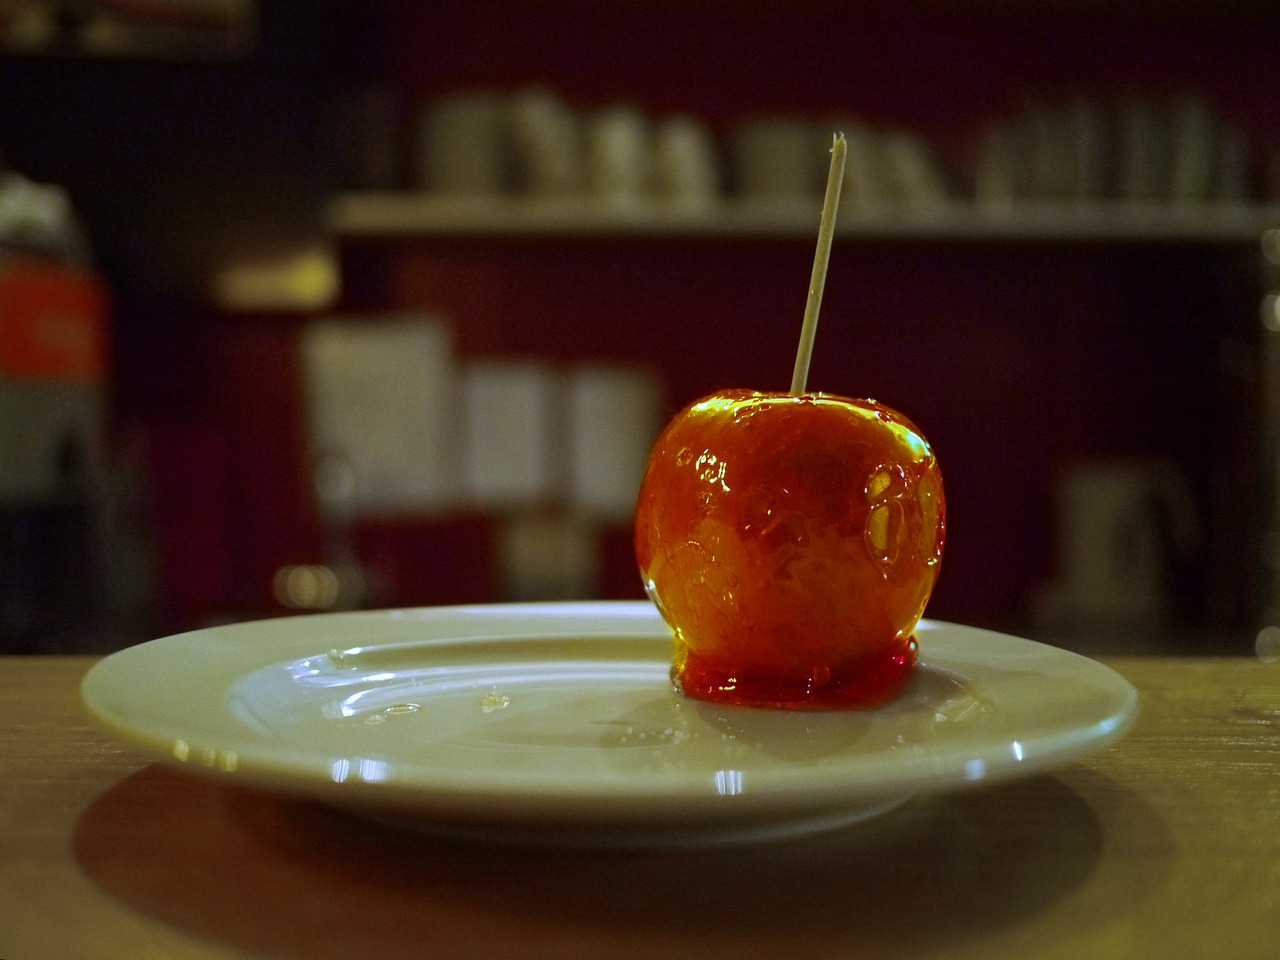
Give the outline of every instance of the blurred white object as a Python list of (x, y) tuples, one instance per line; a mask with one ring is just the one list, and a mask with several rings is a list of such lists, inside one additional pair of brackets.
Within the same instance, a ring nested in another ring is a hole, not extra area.
[(646, 197), (650, 188), (651, 166), (651, 133), (649, 120), (639, 108), (628, 105), (617, 105), (599, 111), (589, 119), (587, 131), (587, 176), (590, 192), (601, 201), (612, 204), (628, 204)]
[(832, 124), (832, 130), (845, 133), (847, 146), (846, 164), (841, 193), (841, 211), (849, 213), (866, 213), (882, 209), (892, 201), (886, 178), (885, 160), (882, 139), (878, 133), (857, 122), (837, 121)]
[(1166, 117), (1150, 103), (1139, 99), (1130, 99), (1120, 106), (1118, 122), (1117, 162), (1119, 167), (1118, 195), (1122, 201), (1151, 201), (1165, 198), (1169, 164), (1169, 138)]
[(18, 172), (0, 169), (0, 245), (48, 252), (65, 261), (84, 261), (88, 259), (87, 243), (81, 225), (77, 219), (68, 192), (60, 185), (34, 182)]
[(882, 154), (888, 188), (893, 199), (900, 206), (910, 209), (919, 209), (937, 206), (947, 202), (948, 191), (944, 175), (926, 145), (917, 136), (903, 132), (890, 132), (883, 135)]
[(1064, 119), (1071, 156), (1071, 166), (1068, 173), (1067, 192), (1072, 199), (1088, 201), (1099, 201), (1109, 192), (1109, 178), (1113, 163), (1105, 118), (1098, 104), (1081, 96), (1070, 101), (1064, 108)]
[(818, 146), (829, 145), (830, 134), (819, 130), (814, 124), (783, 118), (769, 118), (744, 122), (733, 132), (732, 150), (738, 190), (744, 197), (766, 200), (784, 200), (807, 199), (821, 196), (825, 179), (825, 168), (817, 162)]
[(423, 113), (418, 132), (419, 186), (428, 190), (459, 195), (484, 196), (502, 193), (508, 188), (511, 147), (510, 100), (505, 96), (483, 92), (468, 92), (446, 97), (429, 104)]
[(530, 512), (507, 517), (502, 525), (498, 546), (501, 584), (504, 598), (513, 601), (542, 601), (583, 599), (596, 595), (597, 529), (590, 519), (569, 514)]
[(999, 124), (992, 127), (984, 139), (974, 172), (974, 199), (978, 204), (991, 208), (1008, 208), (1025, 194), (1025, 177), (1023, 172), (1022, 141), (1018, 131), (1005, 124)]
[(522, 188), (536, 196), (562, 196), (580, 191), (584, 183), (584, 153), (579, 121), (573, 109), (551, 91), (541, 88), (531, 88), (517, 94), (512, 103), (512, 125), (517, 177)]
[(1024, 116), (1024, 141), (1029, 151), (1025, 161), (1028, 166), (1028, 193), (1036, 199), (1049, 200), (1061, 200), (1067, 196), (1072, 166), (1072, 150), (1069, 129), (1060, 111), (1042, 103), (1033, 103), (1028, 107)]
[(1219, 125), (1214, 110), (1202, 97), (1188, 96), (1174, 102), (1169, 109), (1170, 149), (1171, 153), (1168, 192), (1169, 199), (1175, 202), (1196, 203), (1209, 200), (1213, 194), (1215, 174), (1219, 152)]
[(719, 196), (721, 187), (717, 152), (710, 130), (702, 122), (688, 115), (677, 115), (665, 119), (658, 124), (654, 137), (654, 191), (658, 197), (673, 204), (695, 208), (704, 208)]
[(463, 375), (465, 414), (465, 481), (468, 501), (479, 507), (502, 508), (543, 502), (553, 497), (557, 484), (557, 441), (562, 438), (563, 380), (549, 367), (526, 361), (476, 360), (465, 365)]
[(945, 203), (950, 195), (946, 179), (930, 148), (916, 135), (901, 130), (884, 130), (853, 120), (834, 119), (822, 130), (829, 130), (824, 141), (821, 136), (815, 137), (815, 163), (824, 181), (831, 162), (832, 138), (837, 132), (846, 135), (847, 153), (841, 196), (841, 210), (845, 216), (874, 215), (886, 212), (927, 208)]
[(1173, 609), (1171, 574), (1175, 564), (1193, 551), (1199, 539), (1199, 520), (1190, 487), (1184, 475), (1172, 465), (1158, 462), (1106, 461), (1074, 465), (1064, 476), (1058, 490), (1058, 577), (1047, 593), (1045, 616), (1056, 624), (1124, 630), (1157, 628), (1168, 622)]
[(645, 370), (601, 366), (577, 368), (570, 373), (568, 383), (569, 463), (569, 502), (572, 507), (603, 519), (629, 520), (634, 514), (635, 504), (648, 455), (662, 422), (661, 391), (657, 378)]
[(1251, 148), (1248, 136), (1240, 128), (1230, 125), (1223, 125), (1219, 132), (1218, 154), (1214, 176), (1213, 198), (1220, 201), (1241, 202), (1251, 198)]
[(362, 514), (400, 515), (439, 512), (454, 506), (458, 501), (461, 471), (457, 454), (457, 376), (451, 332), (443, 321), (419, 315), (386, 318), (326, 319), (313, 322), (302, 334), (301, 351), (312, 455), (317, 462), (341, 462), (348, 466), (351, 480), (351, 509)]

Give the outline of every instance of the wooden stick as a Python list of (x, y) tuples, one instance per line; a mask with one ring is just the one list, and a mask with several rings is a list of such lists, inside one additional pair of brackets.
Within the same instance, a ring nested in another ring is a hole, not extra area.
[(845, 166), (847, 143), (843, 132), (834, 136), (831, 163), (822, 213), (817, 247), (790, 391), (792, 396), (802, 396), (806, 391), (806, 385), (828, 265)]

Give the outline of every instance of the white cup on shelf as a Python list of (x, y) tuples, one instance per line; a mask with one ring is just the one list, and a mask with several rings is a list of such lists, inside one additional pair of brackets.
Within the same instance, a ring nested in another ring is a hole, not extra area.
[(505, 192), (508, 188), (511, 147), (510, 104), (508, 98), (498, 94), (477, 91), (449, 95), (430, 104), (424, 109), (419, 124), (417, 142), (418, 187), (430, 191), (461, 196), (491, 196)]
[(732, 151), (738, 191), (745, 198), (760, 200), (804, 200), (822, 196), (825, 174), (817, 160), (818, 146), (827, 142), (829, 136), (819, 131), (814, 124), (787, 118), (767, 118), (744, 122), (733, 132)]
[(1215, 112), (1208, 102), (1197, 96), (1186, 96), (1175, 101), (1170, 108), (1170, 146), (1169, 197), (1172, 202), (1186, 204), (1202, 203), (1212, 198), (1215, 185), (1215, 176), (1219, 154), (1219, 123)]
[(530, 88), (516, 95), (512, 104), (512, 135), (519, 186), (533, 196), (554, 197), (569, 195), (581, 191), (584, 181), (584, 153), (579, 120), (574, 110), (556, 94), (544, 88)]
[(590, 117), (586, 133), (587, 180), (590, 193), (605, 204), (630, 204), (644, 199), (649, 193), (651, 165), (651, 133), (649, 120), (640, 109), (631, 105), (621, 104), (600, 110)]
[(712, 134), (705, 124), (691, 116), (682, 114), (669, 117), (659, 123), (654, 134), (653, 156), (654, 192), (662, 199), (681, 207), (704, 208), (716, 199), (720, 192), (720, 173), (717, 152)]
[(1140, 99), (1129, 99), (1120, 105), (1118, 116), (1117, 141), (1117, 165), (1119, 173), (1118, 196), (1122, 202), (1139, 203), (1167, 200), (1167, 190), (1170, 146), (1167, 117), (1150, 102)]

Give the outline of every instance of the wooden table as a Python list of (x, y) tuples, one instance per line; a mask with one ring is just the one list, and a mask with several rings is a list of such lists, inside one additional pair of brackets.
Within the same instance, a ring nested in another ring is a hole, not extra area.
[(455, 843), (366, 823), (306, 802), (208, 780), (150, 762), (90, 724), (79, 705), (78, 684), (90, 658), (0, 658), (0, 960), (40, 960), (257, 957), (326, 958), (470, 957), (493, 958), (871, 957), (1272, 958), (1280, 954), (1280, 666), (1251, 659), (1126, 658), (1109, 661), (1141, 691), (1144, 711), (1135, 730), (1120, 744), (1048, 777), (921, 800), (868, 825), (803, 840), (716, 851), (623, 852), (515, 849)]

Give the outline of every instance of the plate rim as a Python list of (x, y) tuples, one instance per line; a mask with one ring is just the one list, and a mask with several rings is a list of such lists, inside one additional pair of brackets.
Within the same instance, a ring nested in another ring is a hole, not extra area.
[[(1037, 749), (1017, 763), (986, 763), (968, 770), (926, 768), (916, 765), (891, 782), (861, 785), (840, 779), (817, 787), (775, 782), (728, 798), (706, 790), (698, 795), (656, 779), (644, 789), (611, 789), (560, 780), (527, 781), (514, 793), (508, 781), (437, 780), (432, 783), (354, 780), (339, 784), (322, 776), (314, 760), (290, 758), (287, 751), (238, 749), (235, 764), (194, 737), (175, 737), (176, 724), (166, 731), (144, 729), (105, 706), (101, 687), (158, 657), (214, 636), (242, 640), (255, 631), (285, 632), (294, 652), (259, 650), (265, 665), (323, 651), (315, 642), (303, 649), (309, 626), (350, 624), (372, 630), (385, 623), (431, 624), (451, 620), (519, 619), (526, 627), (503, 631), (507, 639), (562, 637), (573, 632), (562, 626), (541, 634), (534, 627), (590, 618), (614, 620), (629, 626), (611, 633), (663, 640), (671, 637), (655, 608), (647, 601), (612, 600), (470, 604), (300, 615), (225, 624), (160, 637), (111, 654), (89, 669), (79, 685), (83, 704), (96, 721), (162, 761), (175, 762), (197, 772), (361, 807), (411, 808), (440, 814), (469, 812), (472, 816), (490, 820), (558, 814), (615, 820), (617, 816), (590, 809), (599, 802), (625, 803), (629, 819), (672, 818), (672, 802), (689, 805), (677, 818), (686, 820), (812, 812), (868, 801), (883, 802), (887, 796), (942, 792), (977, 785), (986, 785), (1046, 772), (1110, 745), (1130, 731), (1140, 711), (1137, 690), (1113, 668), (1073, 651), (983, 628), (931, 619), (921, 621), (921, 667), (952, 673), (948, 657), (931, 650), (926, 634), (959, 632), (1085, 670), (1113, 688), (1117, 703), (1109, 715)], [(175, 756), (174, 740), (187, 740), (191, 748), (185, 756)], [(572, 635), (577, 639), (600, 638), (609, 632), (595, 629)], [(441, 642), (484, 640), (486, 636), (434, 637)]]

